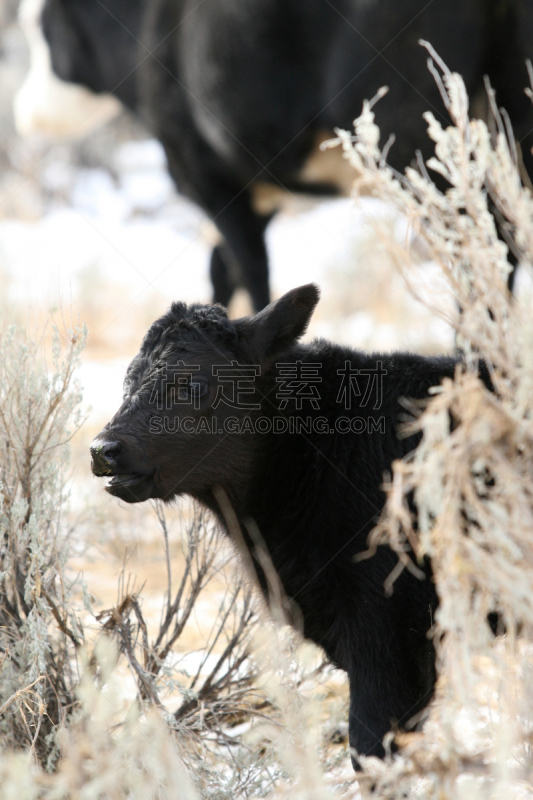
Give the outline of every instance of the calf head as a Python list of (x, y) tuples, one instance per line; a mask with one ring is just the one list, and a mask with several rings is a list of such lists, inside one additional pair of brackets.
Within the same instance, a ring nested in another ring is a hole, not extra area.
[(311, 284), (291, 291), (253, 317), (231, 321), (221, 306), (173, 304), (170, 310), (151, 326), (127, 371), (122, 406), (91, 445), (92, 471), (97, 476), (108, 476), (107, 492), (131, 503), (157, 498), (167, 501), (180, 494), (189, 494), (209, 504), (213, 486), (220, 484), (234, 500), (245, 492), (261, 437), (245, 431), (243, 422), (258, 414), (271, 401), (268, 396), (276, 382), (271, 369), (278, 358), (288, 351), (305, 331), (319, 296), (317, 287)]

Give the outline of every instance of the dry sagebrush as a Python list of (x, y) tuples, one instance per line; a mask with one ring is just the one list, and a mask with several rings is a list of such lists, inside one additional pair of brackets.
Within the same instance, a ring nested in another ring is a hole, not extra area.
[(75, 704), (76, 669), (75, 651), (83, 642), (83, 632), (70, 600), (74, 585), (65, 579), (67, 544), (70, 532), (62, 517), (66, 495), (65, 474), (68, 458), (67, 442), (82, 422), (79, 411), (80, 394), (73, 382), (73, 375), (85, 338), (83, 330), (73, 331), (62, 348), (57, 332), (54, 337), (51, 370), (35, 366), (42, 361), (42, 340), (34, 341), (12, 328), (0, 336), (0, 676), (0, 737), (5, 747), (31, 747), (42, 763), (51, 767), (57, 755), (53, 732), (57, 726), (66, 722)]
[[(432, 58), (428, 61), (454, 125), (444, 129), (431, 113), (427, 113), (428, 131), (435, 144), (435, 157), (400, 176), (387, 166), (369, 101), (355, 124), (355, 135), (338, 133), (346, 154), (357, 171), (355, 190), (370, 190), (406, 215), (411, 229), (404, 242), (388, 242), (390, 256), (417, 295), (424, 273), (412, 255), (413, 242), (421, 240), (428, 259), (440, 266), (444, 289), (454, 298), (460, 313), (451, 316), (435, 294), (429, 302), (455, 326), (465, 362), (453, 381), (445, 381), (421, 415), (419, 408), (410, 427), (422, 431), (422, 442), (411, 457), (395, 465), (383, 519), (373, 535), (371, 548), (389, 542), (399, 553), (399, 567), (386, 586), (394, 592), (394, 579), (402, 568), (417, 572), (416, 559), (431, 557), (439, 600), (433, 633), (440, 675), (437, 698), (423, 733), (403, 737), (404, 757), (391, 766), (368, 761), (369, 785), (377, 780), (378, 796), (394, 798), (416, 791), (420, 797), (518, 797), (533, 790), (530, 746), (533, 714), (531, 651), (516, 634), (531, 635), (533, 616), (533, 322), (530, 291), (513, 300), (507, 289), (509, 267), (507, 247), (498, 237), (497, 217), (509, 246), (527, 269), (533, 258), (533, 199), (520, 180), (516, 148), (503, 111), (499, 111), (489, 86), (492, 126), (468, 116), (468, 99), (461, 77), (450, 72), (428, 45)], [(492, 610), (499, 610), (507, 632), (505, 638), (494, 641), (485, 617)], [(495, 391), (492, 395), (477, 377), (478, 359), (486, 362)], [(431, 171), (444, 177), (449, 186), (444, 192), (430, 180)]]
[[(205, 797), (262, 796), (280, 771), (267, 747), (249, 747), (245, 737), (233, 732), (243, 726), (245, 733), (253, 721), (274, 720), (276, 714), (266, 694), (257, 687), (257, 668), (255, 659), (251, 658), (251, 643), (257, 628), (257, 618), (251, 590), (238, 573), (231, 551), (222, 540), (217, 526), (207, 513), (193, 506), (191, 515), (183, 527), (184, 569), (177, 582), (173, 576), (169, 548), (169, 529), (163, 506), (158, 500), (154, 506), (163, 535), (167, 568), (167, 587), (161, 596), (162, 606), (161, 620), (155, 632), (150, 635), (142, 606), (142, 591), (133, 591), (122, 577), (119, 583), (119, 599), (115, 607), (98, 613), (99, 636), (111, 637), (126, 660), (137, 687), (137, 705), (145, 714), (156, 709), (180, 741), (182, 756)], [(181, 635), (198, 611), (198, 600), (216, 576), (224, 587), (197, 668), (189, 673), (182, 665), (183, 653), (175, 652)]]
[[(136, 707), (132, 707), (124, 720), (121, 710), (119, 682), (113, 673), (117, 656), (116, 650), (110, 642), (102, 639), (89, 660), (86, 651), (81, 653), (81, 675), (76, 691), (77, 707), (68, 724), (58, 731), (57, 740), (62, 755), (53, 773), (47, 773), (37, 768), (27, 752), (0, 752), (0, 786), (3, 800), (109, 800), (197, 800), (198, 796), (190, 781), (176, 745), (161, 717), (155, 710), (141, 717)], [(94, 684), (95, 668), (101, 679), (101, 684)]]
[[(161, 590), (161, 620), (150, 632), (144, 616), (142, 593), (120, 576), (116, 607), (93, 613), (91, 593), (69, 566), (71, 545), (84, 535), (67, 505), (69, 442), (83, 421), (79, 411), (81, 396), (73, 378), (85, 340), (85, 331), (76, 330), (61, 337), (55, 331), (48, 365), (45, 334), (36, 339), (13, 327), (0, 335), (0, 781), (2, 797), (114, 799), (175, 798), (187, 765), (203, 795), (221, 798), (264, 794), (277, 770), (264, 770), (264, 755), (230, 732), (234, 726), (272, 713), (271, 702), (255, 687), (256, 668), (248, 646), (256, 626), (251, 592), (227, 567), (229, 552), (222, 547), (215, 525), (194, 508), (182, 525), (184, 569), (179, 577), (172, 574), (167, 520), (161, 506), (155, 507), (162, 535), (161, 559), (167, 561), (167, 586)], [(220, 601), (198, 668), (189, 674), (181, 665), (180, 638), (198, 609), (199, 599), (216, 576)], [(125, 695), (112, 671), (126, 661), (137, 689), (135, 697)]]

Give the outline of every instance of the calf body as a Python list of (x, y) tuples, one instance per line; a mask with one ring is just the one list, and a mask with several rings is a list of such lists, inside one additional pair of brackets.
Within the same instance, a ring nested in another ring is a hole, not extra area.
[(445, 125), (447, 120), (437, 86), (426, 66), (427, 53), (417, 44), (419, 39), (429, 40), (451, 70), (461, 73), (471, 99), (483, 91), (483, 75), (488, 74), (497, 93), (498, 104), (506, 107), (522, 150), (526, 170), (532, 176), (533, 109), (522, 88), (529, 83), (524, 59), (533, 57), (533, 5), (527, 0), (329, 0), (130, 0), (45, 0), (41, 19), (55, 73), (63, 80), (80, 84), (98, 92), (112, 92), (144, 119), (165, 147), (172, 176), (182, 192), (202, 207), (218, 227), (224, 241), (212, 251), (211, 270), (215, 301), (227, 305), (236, 286), (245, 286), (258, 310), (269, 302), (268, 263), (263, 234), (270, 214), (258, 201), (266, 188), (329, 194), (349, 188), (353, 172), (346, 161), (331, 162), (331, 152), (315, 158), (317, 143), (333, 135), (334, 127), (350, 128), (365, 99), (370, 99), (383, 84), (391, 91), (375, 108), (384, 143), (392, 133), (397, 138), (388, 160), (401, 170), (414, 159), (417, 148), (426, 157), (432, 153), (422, 114), (430, 109)]
[(187, 493), (211, 509), (226, 524), (217, 500), (219, 486), (224, 490), (239, 521), (265, 593), (268, 586), (249, 537), (251, 520), (257, 527), (288, 599), (298, 607), (304, 635), (323, 647), (332, 662), (348, 672), (350, 684), (350, 743), (359, 753), (383, 755), (382, 738), (392, 725), (406, 726), (431, 698), (435, 681), (434, 650), (428, 635), (437, 601), (429, 564), (424, 565), (426, 580), (419, 580), (405, 571), (395, 583), (392, 597), (385, 596), (384, 583), (398, 559), (388, 547), (380, 547), (373, 557), (359, 562), (353, 557), (367, 548), (367, 536), (377, 521), (384, 502), (382, 481), (392, 464), (415, 446), (417, 437), (397, 438), (402, 409), (400, 398), (426, 398), (431, 387), (454, 374), (457, 360), (405, 354), (370, 355), (319, 340), (306, 346), (298, 343), (319, 296), (312, 284), (292, 291), (254, 317), (230, 321), (221, 307), (173, 305), (169, 312), (152, 325), (126, 375), (124, 404), (91, 446), (94, 475), (111, 477), (106, 490), (129, 503), (156, 497), (166, 501)]

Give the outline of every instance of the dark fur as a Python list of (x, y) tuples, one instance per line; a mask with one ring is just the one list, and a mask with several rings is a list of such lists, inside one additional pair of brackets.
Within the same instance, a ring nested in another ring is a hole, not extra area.
[[(392, 132), (397, 138), (389, 158), (394, 167), (405, 168), (419, 148), (427, 158), (432, 149), (421, 114), (430, 109), (446, 124), (447, 120), (438, 91), (426, 65), (427, 53), (417, 44), (420, 37), (430, 41), (449, 67), (463, 75), (471, 99), (483, 90), (483, 75), (489, 74), (500, 104), (508, 110), (529, 176), (533, 175), (531, 149), (533, 142), (533, 108), (522, 88), (529, 84), (524, 59), (533, 57), (533, 4), (528, 0), (363, 0), (203, 0), (105, 0), (46, 0), (42, 18), (44, 32), (51, 48), (53, 69), (61, 78), (83, 84), (96, 92), (111, 91), (145, 120), (165, 147), (171, 173), (181, 191), (202, 207), (215, 222), (225, 242), (214, 250), (211, 265), (215, 300), (226, 306), (237, 284), (249, 289), (256, 310), (269, 301), (268, 265), (263, 233), (268, 220), (257, 215), (251, 207), (249, 188), (257, 179), (301, 191), (298, 175), (318, 131), (341, 127), (349, 129), (365, 98), (369, 100), (382, 85), (389, 85), (390, 93), (375, 108), (384, 143)], [(332, 193), (332, 186), (313, 186), (313, 192)]]
[[(323, 647), (331, 660), (350, 675), (350, 743), (361, 753), (383, 755), (382, 738), (392, 725), (403, 726), (430, 701), (435, 681), (434, 650), (428, 635), (437, 601), (428, 563), (423, 565), (427, 579), (419, 581), (406, 571), (395, 583), (392, 598), (385, 597), (384, 582), (398, 560), (390, 549), (382, 546), (372, 558), (357, 563), (352, 557), (366, 549), (368, 537), (385, 502), (381, 484), (392, 463), (415, 447), (417, 437), (397, 438), (403, 398), (426, 398), (429, 388), (455, 373), (457, 359), (400, 353), (371, 355), (319, 340), (307, 345), (298, 344), (317, 301), (319, 291), (312, 285), (293, 290), (255, 317), (230, 321), (221, 307), (178, 304), (152, 325), (126, 375), (124, 404), (92, 445), (94, 474), (124, 476), (131, 484), (111, 484), (107, 490), (130, 503), (156, 497), (169, 501), (179, 494), (190, 494), (224, 520), (212, 490), (219, 485), (228, 495), (245, 534), (250, 520), (258, 526), (288, 599), (300, 609), (304, 634)], [(330, 427), (340, 415), (365, 419), (376, 415), (385, 419), (385, 432), (286, 434), (150, 433), (150, 425), (159, 414), (171, 419), (185, 413), (178, 404), (163, 412), (155, 407), (154, 386), (162, 393), (165, 367), (179, 362), (202, 366), (195, 379), (203, 379), (208, 387), (198, 411), (185, 411), (195, 419), (236, 418), (325, 416)], [(294, 411), (292, 402), (281, 412), (276, 398), (278, 363), (299, 361), (321, 364), (320, 408)], [(248, 411), (212, 406), (216, 390), (211, 366), (232, 363), (261, 365), (254, 398), (261, 410)], [(348, 360), (356, 368), (373, 367), (379, 359), (386, 370), (379, 410), (372, 401), (363, 408), (360, 399), (349, 412), (338, 402), (339, 371)], [(264, 589), (268, 588), (259, 565), (255, 565)]]

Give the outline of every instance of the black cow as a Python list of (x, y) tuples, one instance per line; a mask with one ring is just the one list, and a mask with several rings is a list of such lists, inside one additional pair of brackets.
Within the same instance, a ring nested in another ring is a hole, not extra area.
[(182, 192), (202, 207), (216, 224), (224, 240), (212, 253), (211, 270), (215, 301), (227, 305), (236, 286), (242, 285), (249, 291), (257, 311), (269, 302), (268, 265), (263, 232), (271, 215), (259, 202), (266, 187), (328, 194), (350, 185), (350, 175), (328, 156), (316, 157), (316, 144), (331, 136), (336, 125), (349, 129), (363, 102), (386, 84), (390, 94), (377, 105), (377, 120), (385, 140), (393, 132), (397, 140), (389, 156), (392, 165), (401, 169), (412, 160), (417, 147), (428, 157), (430, 148), (421, 114), (430, 109), (443, 119), (442, 100), (425, 64), (427, 53), (417, 44), (420, 38), (430, 41), (451, 69), (462, 74), (471, 98), (483, 89), (483, 75), (488, 72), (500, 103), (507, 109), (522, 149), (526, 169), (532, 176), (533, 108), (522, 89), (528, 82), (524, 59), (533, 57), (533, 4), (528, 0), (344, 0), (82, 0), (45, 0), (41, 23), (51, 51), (53, 69), (60, 78), (83, 85), (97, 92), (111, 92), (144, 118), (164, 146), (173, 178)]
[[(169, 311), (152, 325), (126, 374), (124, 404), (91, 446), (93, 473), (110, 476), (107, 492), (130, 503), (160, 498), (166, 501), (187, 493), (212, 510), (226, 526), (225, 514), (218, 501), (220, 486), (229, 499), (253, 555), (250, 520), (259, 532), (290, 604), (300, 609), (304, 635), (323, 647), (332, 662), (348, 672), (350, 684), (350, 743), (359, 753), (383, 755), (382, 739), (393, 723), (404, 727), (431, 699), (435, 681), (434, 649), (428, 635), (437, 601), (429, 563), (424, 564), (426, 580), (419, 580), (406, 571), (395, 583), (392, 597), (385, 597), (384, 582), (398, 561), (396, 553), (381, 546), (374, 557), (357, 563), (353, 557), (362, 551), (384, 505), (383, 477), (394, 461), (414, 448), (417, 437), (397, 438), (401, 397), (426, 398), (429, 388), (454, 375), (457, 359), (406, 354), (370, 355), (320, 340), (307, 345), (299, 344), (318, 299), (317, 287), (308, 285), (292, 291), (254, 317), (230, 321), (221, 306), (173, 304)], [(263, 589), (267, 592), (267, 581), (257, 558), (255, 567)]]

